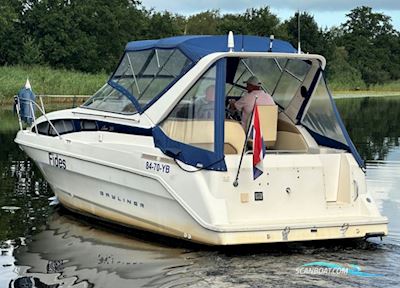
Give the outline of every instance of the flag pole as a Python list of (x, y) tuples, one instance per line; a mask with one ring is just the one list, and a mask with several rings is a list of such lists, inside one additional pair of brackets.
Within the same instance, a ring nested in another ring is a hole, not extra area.
[(300, 11), (298, 8), (298, 26), (297, 24), (298, 32), (298, 54), (301, 54), (301, 35), (300, 20), (301, 14), (300, 16)]
[(240, 159), (239, 165), (235, 179), (233, 183), (233, 186), (236, 187), (239, 185), (238, 181), (240, 170), (243, 158), (250, 132), (249, 134), (249, 132), (254, 114), (255, 106), (256, 106), (256, 102), (258, 98), (258, 96), (256, 95), (249, 123), (247, 124), (246, 131), (246, 135), (242, 151)]

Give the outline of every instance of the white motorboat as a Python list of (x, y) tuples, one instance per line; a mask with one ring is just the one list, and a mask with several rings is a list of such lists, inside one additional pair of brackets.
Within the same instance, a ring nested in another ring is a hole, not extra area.
[[(33, 116), (33, 125), (18, 132), (15, 141), (33, 160), (42, 172), (61, 204), (74, 211), (124, 225), (205, 244), (222, 245), (371, 237), (387, 235), (388, 218), (381, 216), (373, 199), (366, 189), (364, 165), (342, 122), (324, 78), (325, 60), (323, 56), (299, 53), (287, 42), (264, 37), (233, 35), (227, 36), (184, 36), (128, 43), (117, 68), (106, 84), (81, 107), (48, 113), (30, 99), (28, 107), (38, 106), (43, 115), (37, 119)], [(261, 128), (267, 149), (263, 161), (263, 174), (254, 180), (253, 175), (253, 153), (247, 128), (241, 125), (239, 115), (226, 108), (231, 99), (238, 99), (247, 92), (242, 82), (252, 76), (258, 76), (263, 90), (273, 96), (276, 105), (258, 106)], [(20, 114), (20, 119), (30, 118)]]

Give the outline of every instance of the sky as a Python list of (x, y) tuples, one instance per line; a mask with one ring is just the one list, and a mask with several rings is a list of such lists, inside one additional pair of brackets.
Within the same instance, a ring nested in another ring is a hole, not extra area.
[(400, 31), (400, 0), (306, 0), (271, 0), (267, 1), (259, 0), (174, 0), (170, 1), (162, 0), (141, 0), (143, 6), (147, 8), (153, 8), (157, 11), (167, 11), (184, 15), (190, 15), (203, 11), (213, 9), (219, 9), (222, 14), (227, 13), (241, 13), (248, 8), (256, 8), (268, 5), (273, 13), (277, 15), (281, 20), (285, 20), (292, 16), (299, 9), (307, 12), (313, 15), (320, 27), (328, 27), (337, 26), (344, 22), (346, 18), (346, 14), (352, 9), (361, 5), (372, 7), (373, 11), (383, 13), (392, 18), (392, 23), (396, 30)]

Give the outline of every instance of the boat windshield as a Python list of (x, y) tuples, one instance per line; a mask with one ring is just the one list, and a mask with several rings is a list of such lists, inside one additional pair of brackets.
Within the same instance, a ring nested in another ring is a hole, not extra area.
[[(118, 67), (109, 81), (107, 85), (102, 88), (88, 101), (82, 107), (118, 113), (135, 113), (145, 109), (162, 94), (185, 73), (192, 63), (179, 49), (150, 49), (148, 50), (126, 52), (123, 57)], [(123, 103), (115, 103), (120, 99)]]
[(108, 84), (106, 84), (98, 91), (88, 100), (83, 104), (83, 107), (102, 111), (118, 113), (125, 114), (132, 114), (137, 112), (136, 108), (128, 97), (112, 87)]
[[(257, 77), (261, 84), (262, 89), (273, 96), (275, 102), (283, 108), (289, 107), (290, 102), (302, 84), (311, 67), (311, 63), (305, 60), (301, 59), (273, 58), (261, 57), (252, 57), (250, 58), (232, 58), (228, 59), (228, 66), (237, 67), (230, 86), (228, 82), (227, 95), (232, 96), (241, 96), (246, 92), (243, 86), (243, 82), (253, 75)], [(238, 60), (237, 64), (233, 63)]]

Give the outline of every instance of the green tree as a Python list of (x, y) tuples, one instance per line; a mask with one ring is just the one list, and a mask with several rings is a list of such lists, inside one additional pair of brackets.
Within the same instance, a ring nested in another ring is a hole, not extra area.
[[(394, 67), (399, 67), (398, 54), (394, 54), (399, 50), (399, 37), (391, 23), (391, 18), (381, 13), (372, 12), (372, 8), (363, 6), (354, 9), (346, 15), (348, 19), (341, 27), (343, 31), (343, 36), (338, 39), (338, 44), (344, 46), (349, 54), (349, 63), (360, 71), (363, 79), (367, 85), (381, 83), (398, 76), (398, 73), (387, 69), (392, 61), (396, 63)], [(389, 42), (393, 45), (388, 45)]]
[(267, 6), (256, 9), (255, 8), (247, 9), (244, 15), (244, 18), (247, 24), (248, 30), (251, 34), (262, 36), (270, 35), (273, 34), (279, 38), (282, 32), (280, 28), (280, 21), (278, 17), (274, 14), (273, 14), (268, 6)]
[(346, 14), (347, 20), (342, 26), (345, 34), (350, 34), (364, 37), (370, 39), (372, 39), (382, 35), (394, 33), (394, 29), (391, 23), (391, 18), (381, 13), (373, 12), (371, 7), (363, 6), (351, 10), (349, 14)]
[(37, 41), (46, 62), (55, 67), (63, 67), (76, 69), (84, 71), (93, 72), (105, 69), (109, 71), (113, 69), (116, 64), (126, 42), (140, 38), (144, 27), (144, 12), (139, 9), (136, 1), (126, 0), (88, 0), (84, 1), (74, 0), (31, 0), (26, 7), (30, 7), (24, 12), (23, 24), (28, 34), (32, 36)]
[(23, 40), (22, 56), (21, 63), (28, 65), (39, 64), (43, 63), (43, 56), (39, 46), (32, 37), (28, 36), (25, 36)]
[[(301, 50), (305, 52), (312, 53), (321, 54), (328, 58), (330, 57), (333, 52), (333, 48), (325, 37), (324, 31), (319, 27), (314, 18), (314, 16), (306, 12), (300, 13), (300, 26), (301, 46)], [(299, 15), (297, 11), (293, 16), (283, 23), (287, 31), (288, 39), (294, 47), (298, 47), (298, 17)]]
[(284, 30), (278, 17), (274, 14), (273, 14), (268, 6), (258, 8), (252, 8), (248, 9), (242, 14), (226, 14), (221, 17), (217, 28), (218, 34), (226, 34), (230, 31), (232, 31), (236, 34), (245, 34), (263, 36), (275, 35), (278, 38), (282, 38), (287, 34)]
[(349, 64), (348, 59), (348, 53), (344, 47), (335, 47), (335, 48), (329, 68), (328, 78), (330, 81), (330, 86), (333, 88), (337, 87), (341, 88), (354, 90), (364, 88), (365, 84), (361, 77), (361, 73), (356, 68)]
[(396, 31), (396, 32), (392, 33), (384, 34), (377, 36), (374, 42), (376, 46), (380, 51), (383, 63), (382, 64), (382, 69), (388, 73), (391, 80), (395, 80), (400, 79), (400, 33)]
[(9, 64), (17, 64), (20, 60), (20, 51), (22, 47), (22, 30), (20, 24), (20, 18), (22, 10), (22, 4), (17, 0), (1, 0), (0, 5), (0, 65)]
[(188, 17), (186, 27), (186, 34), (199, 35), (210, 35), (217, 34), (218, 30), (217, 28), (220, 17), (219, 10), (208, 10)]
[(224, 14), (219, 20), (217, 26), (217, 30), (219, 35), (220, 34), (226, 35), (229, 31), (233, 31), (233, 33), (238, 34), (249, 34), (249, 27), (244, 15), (240, 14)]
[(176, 15), (178, 14), (173, 14), (167, 11), (161, 12), (156, 12), (153, 10), (147, 11), (147, 18), (145, 31), (143, 35), (145, 39), (157, 39), (161, 38), (174, 36), (178, 35), (182, 35), (184, 32), (184, 22), (182, 16)]

